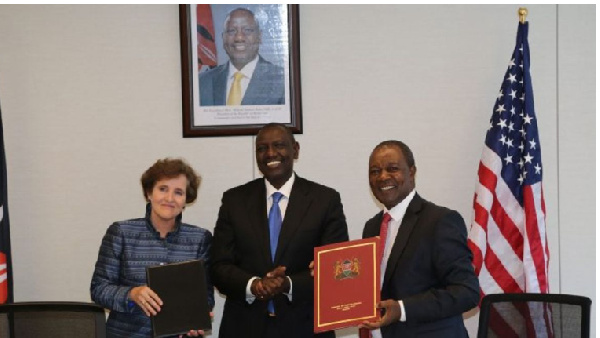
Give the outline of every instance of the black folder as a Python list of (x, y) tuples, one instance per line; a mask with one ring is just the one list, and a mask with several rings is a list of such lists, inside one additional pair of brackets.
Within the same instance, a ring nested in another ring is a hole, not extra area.
[(183, 262), (146, 268), (148, 286), (162, 299), (163, 305), (160, 312), (155, 316), (151, 317), (154, 337), (162, 337), (186, 333), (190, 330), (208, 330), (212, 329), (207, 293), (206, 274), (202, 260), (192, 260)]

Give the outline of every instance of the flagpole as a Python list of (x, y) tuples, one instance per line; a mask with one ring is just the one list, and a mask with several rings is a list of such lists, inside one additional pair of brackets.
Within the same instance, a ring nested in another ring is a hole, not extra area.
[(520, 7), (518, 11), (519, 19), (520, 23), (524, 24), (526, 20), (526, 15), (527, 17), (528, 12), (527, 8), (523, 7)]

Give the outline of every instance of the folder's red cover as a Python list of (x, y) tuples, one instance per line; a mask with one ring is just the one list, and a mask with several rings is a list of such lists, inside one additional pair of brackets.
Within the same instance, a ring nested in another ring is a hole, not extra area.
[(380, 318), (379, 312), (376, 308), (380, 298), (379, 236), (366, 239), (356, 240), (314, 248), (314, 333), (347, 327), (356, 326), (366, 320), (373, 321)]

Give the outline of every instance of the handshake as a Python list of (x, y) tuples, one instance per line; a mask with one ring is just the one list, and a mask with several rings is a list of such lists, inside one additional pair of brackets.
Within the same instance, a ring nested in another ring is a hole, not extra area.
[(290, 282), (287, 276), (285, 275), (286, 267), (282, 266), (278, 266), (273, 270), (267, 273), (264, 277), (253, 280), (250, 288), (253, 295), (260, 300), (269, 300), (281, 293), (288, 293), (290, 289)]

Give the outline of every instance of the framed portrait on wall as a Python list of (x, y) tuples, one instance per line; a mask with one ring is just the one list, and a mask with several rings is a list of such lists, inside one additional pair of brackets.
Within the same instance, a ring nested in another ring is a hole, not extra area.
[(246, 135), (255, 135), (259, 129), (267, 123), (276, 122), (285, 124), (295, 133), (302, 133), (301, 91), (300, 83), (298, 5), (265, 4), (239, 5), (220, 5), (193, 4), (180, 6), (180, 32), (181, 40), (183, 137)]

